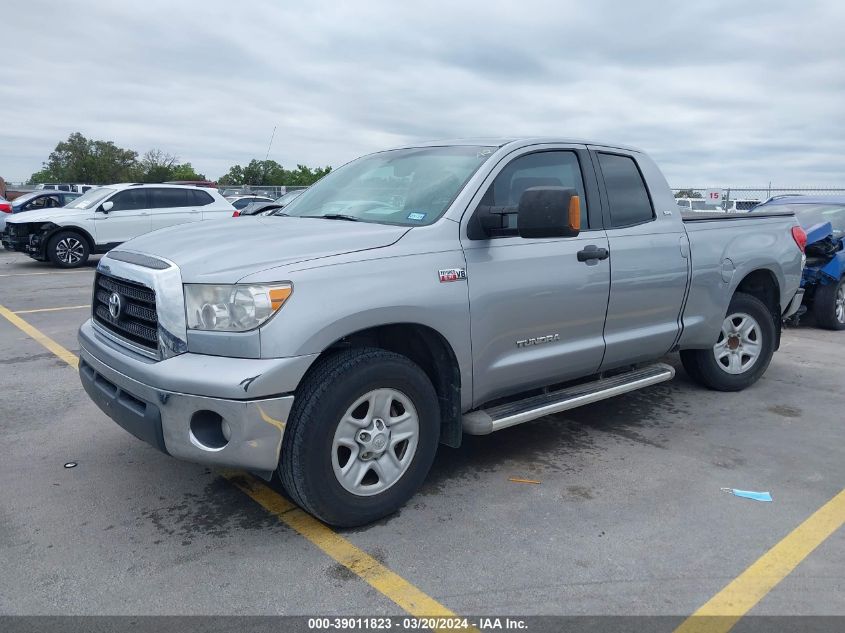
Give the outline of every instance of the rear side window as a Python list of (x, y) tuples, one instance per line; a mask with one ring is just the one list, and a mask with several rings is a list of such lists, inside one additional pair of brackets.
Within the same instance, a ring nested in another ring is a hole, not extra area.
[(173, 188), (152, 188), (150, 191), (152, 208), (168, 208), (192, 206), (192, 199), (189, 195), (189, 191), (185, 189)]
[(563, 187), (575, 189), (580, 198), (581, 214), (581, 227), (586, 230), (588, 223), (586, 199), (579, 161), (575, 152), (562, 150), (541, 152), (520, 156), (509, 163), (497, 176), (486, 192), (480, 204), (497, 207), (513, 207), (513, 212), (505, 216), (507, 224), (504, 235), (516, 235), (517, 220), (516, 213), (520, 198), (524, 191), (532, 187)]
[(204, 191), (200, 191), (197, 189), (185, 189), (191, 196), (191, 198), (194, 202), (194, 207), (201, 207), (214, 202), (214, 198), (213, 198)]
[(113, 202), (112, 211), (131, 210), (143, 209), (147, 208), (147, 199), (146, 190), (142, 189), (128, 189), (118, 193), (109, 200)]
[(244, 208), (255, 201), (253, 198), (242, 198), (231, 203), (235, 208), (239, 210)]
[(598, 157), (607, 193), (612, 227), (622, 227), (635, 225), (654, 220), (654, 213), (646, 186), (639, 170), (635, 162), (631, 157), (612, 154), (598, 153)]

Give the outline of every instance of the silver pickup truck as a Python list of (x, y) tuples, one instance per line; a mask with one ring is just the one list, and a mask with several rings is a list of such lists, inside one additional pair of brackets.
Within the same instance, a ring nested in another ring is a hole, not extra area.
[(385, 151), (360, 158), (329, 174), (276, 216), (207, 222), (161, 230), (125, 243), (101, 259), (94, 282), (92, 316), (79, 330), (81, 380), (90, 397), (123, 428), (167, 454), (186, 460), (247, 469), (268, 479), (277, 471), (287, 492), (301, 506), (329, 524), (351, 526), (369, 522), (397, 510), (423, 483), (439, 445), (459, 446), (463, 433), (485, 434), (673, 378), (673, 367), (655, 361), (677, 350), (690, 377), (711, 390), (740, 391), (761, 378), (779, 344), (781, 320), (799, 307), (804, 235), (791, 213), (681, 215), (663, 175), (643, 152), (623, 146), (551, 139), (445, 141)]

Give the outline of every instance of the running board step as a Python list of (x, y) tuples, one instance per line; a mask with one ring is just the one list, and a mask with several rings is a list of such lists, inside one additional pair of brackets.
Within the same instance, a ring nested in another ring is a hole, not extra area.
[(621, 374), (578, 385), (481, 410), (472, 411), (462, 416), (463, 431), (472, 435), (483, 435), (548, 415), (564, 411), (626, 393), (672, 379), (675, 373), (674, 367), (659, 363), (646, 367), (637, 369)]

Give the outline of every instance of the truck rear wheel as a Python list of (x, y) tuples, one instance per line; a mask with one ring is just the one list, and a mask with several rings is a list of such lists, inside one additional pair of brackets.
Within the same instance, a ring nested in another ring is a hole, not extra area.
[(690, 378), (708, 388), (720, 391), (739, 391), (755, 383), (765, 372), (773, 356), (776, 334), (775, 324), (771, 313), (763, 302), (751, 295), (737, 292), (731, 301), (717, 341), (710, 349), (681, 351), (681, 360)]
[(90, 253), (90, 248), (87, 240), (81, 234), (71, 231), (61, 231), (49, 239), (46, 251), (48, 257), (53, 264), (61, 268), (75, 268), (83, 265), (88, 261)]
[(839, 282), (821, 285), (816, 289), (813, 304), (813, 312), (820, 327), (831, 330), (845, 330), (845, 277), (841, 277)]
[(405, 356), (375, 348), (360, 348), (344, 351), (321, 361), (309, 374), (299, 388), (285, 432), (278, 471), (285, 490), (301, 507), (330, 525), (349, 527), (366, 524), (395, 512), (417, 491), (431, 467), (439, 439), (440, 415), (437, 395), (426, 374)]

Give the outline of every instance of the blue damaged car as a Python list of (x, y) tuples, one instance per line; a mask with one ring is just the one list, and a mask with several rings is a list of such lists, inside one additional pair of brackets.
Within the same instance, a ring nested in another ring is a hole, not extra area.
[(754, 208), (753, 212), (777, 210), (788, 210), (793, 212), (807, 235), (805, 251), (806, 263), (802, 276), (802, 286), (805, 290), (803, 304), (815, 316), (818, 326), (826, 329), (845, 330), (845, 196), (806, 196), (792, 195), (773, 198)]

